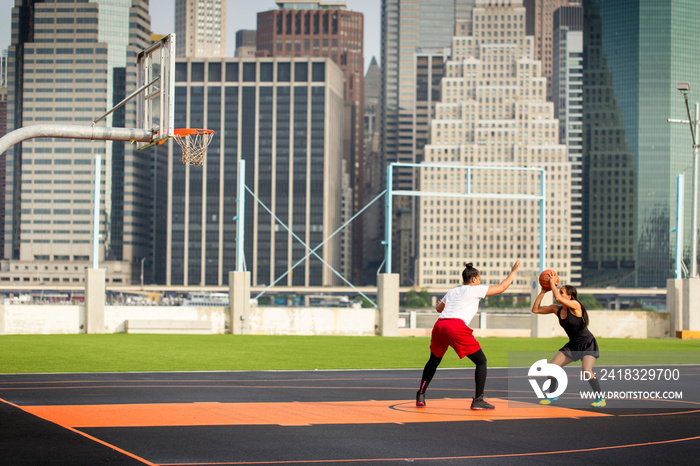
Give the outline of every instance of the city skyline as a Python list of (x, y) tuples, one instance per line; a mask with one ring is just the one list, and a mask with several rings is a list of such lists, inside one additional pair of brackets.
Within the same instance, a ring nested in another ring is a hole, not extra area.
[[(257, 12), (278, 9), (274, 0), (266, 0), (259, 2), (240, 2), (236, 0), (228, 0), (227, 29), (226, 39), (227, 47), (227, 56), (233, 57), (236, 31), (243, 29), (256, 29)], [(345, 0), (350, 10), (364, 13), (365, 29), (364, 37), (365, 49), (365, 72), (373, 56), (380, 62), (380, 36), (381, 0)], [(174, 14), (175, 4), (173, 0), (149, 0), (149, 7), (151, 18), (151, 26), (154, 33), (167, 33), (175, 31), (174, 20)], [(14, 6), (16, 0), (0, 0), (0, 51), (8, 48), (10, 44), (11, 16), (11, 10)]]
[[(581, 186), (584, 270), (582, 285), (659, 286), (674, 275), (669, 258), (674, 255), (675, 177), (692, 163), (686, 127), (668, 125), (666, 119), (684, 117), (683, 99), (676, 89), (677, 82), (690, 82), (690, 102), (696, 101), (698, 65), (693, 58), (693, 44), (700, 42), (696, 16), (683, 13), (699, 6), (689, 0), (676, 0), (662, 7), (650, 0), (625, 0), (618, 3), (605, 0), (584, 1), (584, 33), (577, 50), (570, 50), (568, 64), (575, 62), (573, 79), (565, 78), (570, 88), (567, 93), (578, 102), (582, 97), (582, 114), (573, 115), (569, 124), (583, 132), (581, 153), (583, 182)], [(442, 10), (424, 10), (428, 3), (412, 0), (386, 0), (380, 3), (385, 9), (382, 43), (384, 117), (379, 119), (387, 132), (382, 137), (381, 166), (396, 160), (421, 162), (424, 154), (424, 126), (431, 124), (433, 103), (446, 104), (443, 96), (435, 93), (447, 84), (443, 58), (454, 59), (458, 53), (444, 38), (470, 34), (471, 0), (446, 0)], [(8, 112), (19, 127), (38, 121), (84, 121), (98, 107), (87, 107), (84, 102), (110, 103), (125, 91), (115, 85), (130, 76), (123, 58), (122, 44), (108, 36), (88, 37), (96, 31), (81, 25), (74, 29), (53, 29), (54, 18), (43, 16), (26, 39), (22, 34), (14, 38), (25, 45), (24, 66), (11, 75), (20, 86), (9, 100), (19, 103)], [(63, 253), (51, 255), (35, 244), (68, 242), (57, 236), (70, 234), (70, 230), (48, 230), (46, 219), (29, 216), (49, 214), (48, 209), (23, 207), (23, 227), (13, 213), (6, 214), (5, 239), (13, 241), (11, 255), (5, 245), (6, 256), (16, 259), (66, 257)], [(82, 198), (48, 199), (43, 195), (72, 192), (17, 185), (17, 180), (35, 184), (45, 183), (46, 167), (31, 167), (8, 174), (8, 182), (18, 194), (12, 203), (14, 211), (20, 207), (16, 199), (26, 198), (33, 203), (87, 203)], [(76, 157), (46, 157), (45, 153), (78, 154), (83, 152), (60, 146), (41, 146), (48, 141), (26, 142), (23, 153), (32, 155), (9, 160), (7, 166), (36, 165), (85, 165)], [(404, 279), (415, 277), (411, 255), (418, 242), (419, 228), (406, 214), (407, 221), (398, 221), (394, 253), (402, 265), (396, 268)], [(104, 250), (118, 260), (124, 247), (135, 244), (128, 221), (122, 231), (121, 203), (104, 213), (110, 219)], [(56, 23), (73, 24), (72, 12), (95, 13), (100, 2), (96, 0), (86, 8), (72, 10), (53, 2), (36, 2), (36, 12), (61, 14)], [(89, 92), (105, 93), (105, 97), (66, 96), (72, 83), (98, 82)], [(148, 9), (148, 0), (133, 0), (140, 5), (140, 34), (147, 35)], [(74, 65), (87, 63), (81, 54), (101, 54), (110, 49), (107, 59), (97, 58), (93, 66), (83, 69)], [(118, 178), (110, 176), (106, 188), (107, 199), (122, 189)], [(417, 180), (413, 177), (394, 177), (395, 186), (416, 186)], [(107, 146), (105, 158), (119, 162), (124, 154)], [(417, 211), (415, 206), (395, 204), (397, 216)], [(685, 183), (685, 215), (690, 218), (690, 185)], [(99, 23), (103, 19), (79, 16), (75, 24)], [(468, 99), (447, 94), (447, 98), (464, 106)], [(497, 5), (522, 6), (521, 0), (504, 0)], [(491, 84), (485, 79), (477, 84), (476, 95)], [(85, 170), (69, 172), (57, 167), (56, 173), (86, 175)], [(92, 42), (106, 43), (109, 47), (85, 48)], [(129, 126), (129, 117), (116, 122), (113, 126)], [(569, 156), (578, 160), (578, 154), (569, 143)], [(468, 22), (450, 23), (450, 15), (458, 20), (463, 15)], [(542, 91), (538, 102), (552, 103)], [(88, 243), (73, 236), (68, 244)], [(477, 6), (492, 5), (486, 0), (475, 0)], [(690, 256), (687, 242), (683, 251), (686, 261)], [(555, 128), (543, 126), (546, 137)], [(36, 236), (25, 241), (18, 233)], [(106, 78), (76, 74), (106, 74)], [(499, 38), (514, 31), (497, 31)], [(85, 254), (70, 254), (84, 261)], [(71, 191), (85, 196), (86, 189)], [(126, 29), (124, 23), (110, 31)], [(493, 40), (493, 31), (483, 31)], [(691, 226), (685, 223), (685, 238)]]

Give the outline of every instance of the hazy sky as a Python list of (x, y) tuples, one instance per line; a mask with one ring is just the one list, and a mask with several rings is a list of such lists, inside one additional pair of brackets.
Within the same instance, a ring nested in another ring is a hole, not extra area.
[[(234, 52), (235, 40), (235, 31), (242, 29), (256, 29), (257, 18), (256, 13), (278, 8), (274, 0), (227, 0), (227, 55), (232, 56)], [(365, 69), (373, 56), (380, 62), (381, 0), (345, 0), (350, 10), (362, 12), (364, 16), (365, 41), (364, 45)], [(157, 33), (165, 33), (174, 32), (174, 0), (150, 0), (150, 11), (153, 31)], [(10, 43), (11, 9), (14, 5), (15, 0), (0, 0), (0, 51), (8, 48)]]

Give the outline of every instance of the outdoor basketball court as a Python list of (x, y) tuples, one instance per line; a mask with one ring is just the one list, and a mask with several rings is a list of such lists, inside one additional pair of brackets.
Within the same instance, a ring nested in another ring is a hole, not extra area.
[(640, 464), (696, 464), (700, 454), (700, 365), (679, 366), (682, 374), (676, 389), (684, 391), (683, 400), (659, 402), (652, 408), (616, 409), (612, 400), (605, 409), (540, 406), (532, 393), (514, 393), (508, 386), (508, 369), (490, 368), (486, 396), (497, 408), (492, 411), (470, 411), (474, 369), (440, 369), (429, 389), (426, 408), (415, 408), (415, 394), (421, 370), (266, 372), (39, 374), (0, 374), (0, 448), (3, 464), (139, 465), (332, 464), (394, 464), (398, 462), (425, 464), (505, 464), (586, 464), (617, 463)]

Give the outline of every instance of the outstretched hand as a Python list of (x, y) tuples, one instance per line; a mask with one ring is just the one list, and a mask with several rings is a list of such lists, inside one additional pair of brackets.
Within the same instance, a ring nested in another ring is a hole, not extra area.
[(517, 272), (517, 269), (518, 271), (520, 265), (520, 261), (518, 260), (516, 260), (516, 261), (513, 265), (511, 269), (511, 272)]

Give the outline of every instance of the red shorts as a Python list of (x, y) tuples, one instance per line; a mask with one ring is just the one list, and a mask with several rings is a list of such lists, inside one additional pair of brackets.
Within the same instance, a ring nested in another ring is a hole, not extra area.
[(432, 330), (430, 347), (430, 351), (437, 357), (443, 357), (450, 345), (461, 359), (477, 351), (481, 348), (479, 344), (473, 336), (473, 330), (466, 325), (462, 319), (438, 319)]

